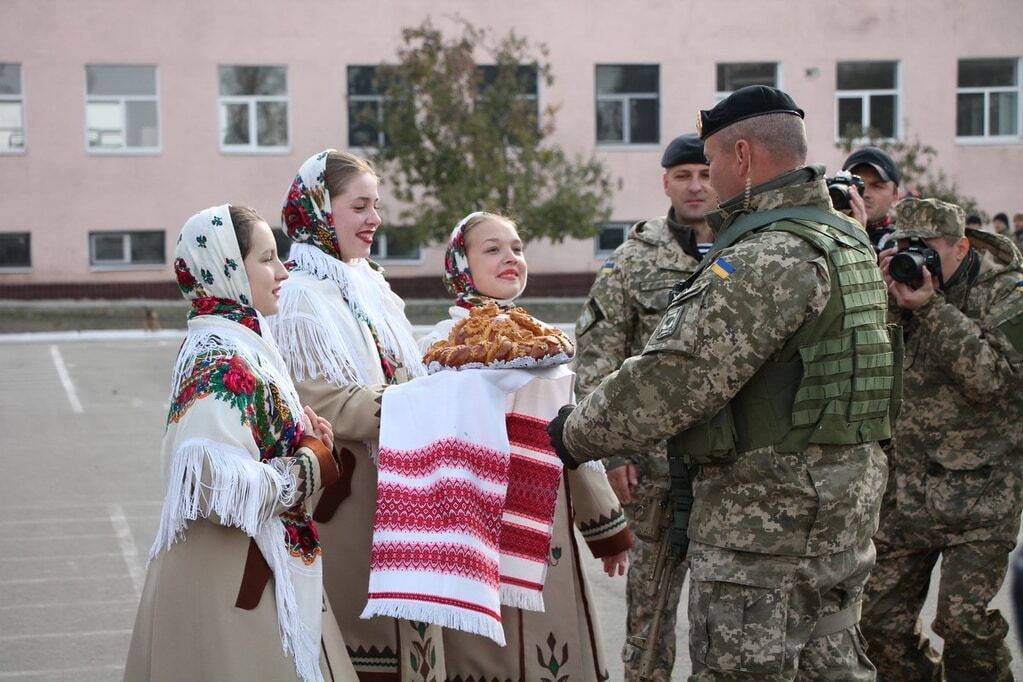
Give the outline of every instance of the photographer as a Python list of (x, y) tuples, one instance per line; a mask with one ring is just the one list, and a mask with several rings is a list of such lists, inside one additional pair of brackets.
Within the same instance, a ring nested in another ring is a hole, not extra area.
[(860, 177), (864, 184), (862, 195), (866, 220), (854, 210), (850, 214), (864, 225), (875, 247), (892, 231), (894, 224), (891, 209), (898, 199), (898, 187), (900, 180), (900, 172), (891, 157), (883, 151), (875, 147), (867, 147), (853, 152), (844, 163), (842, 169)]
[[(1006, 237), (966, 228), (961, 208), (936, 200), (905, 199), (897, 207), (896, 247), (883, 251), (879, 261), (889, 290), (892, 313), (902, 318), (906, 350), (902, 411), (894, 427), (889, 477), (876, 536), (877, 561), (866, 588), (862, 627), (869, 644), (869, 654), (882, 679), (938, 680), (964, 680), (1011, 680), (1010, 654), (1004, 641), (1009, 626), (998, 611), (986, 608), (1001, 586), (1019, 528), (1023, 499), (1023, 294), (1022, 258)], [(943, 656), (932, 650), (917, 624), (934, 567), (940, 556), (942, 564), (934, 631), (945, 640)]]

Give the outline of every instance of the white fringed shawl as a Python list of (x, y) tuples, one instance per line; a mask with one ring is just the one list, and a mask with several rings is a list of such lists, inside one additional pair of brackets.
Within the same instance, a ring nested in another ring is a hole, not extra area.
[[(150, 561), (184, 537), (188, 522), (213, 516), (218, 524), (237, 528), (255, 540), (273, 573), (280, 634), (285, 655), (294, 657), (298, 677), (307, 682), (322, 682), (319, 664), (322, 598), (322, 577), (318, 573), (296, 567), (285, 546), (285, 529), (275, 509), (293, 506), (297, 483), (287, 460), (279, 458), (263, 463), (249, 427), (241, 423), (237, 409), (226, 402), (210, 396), (200, 398), (176, 421), (167, 426), (162, 453), (168, 486), (158, 532), (149, 554)], [(275, 385), (293, 415), (301, 415), (299, 399), (273, 341), (232, 322), (211, 315), (189, 320), (189, 331), (177, 358), (172, 383), (171, 401), (175, 400), (195, 367), (198, 358), (212, 352), (224, 357), (240, 356), (258, 381)], [(265, 320), (261, 318), (261, 327), (267, 335)]]
[(386, 280), (364, 260), (350, 264), (327, 255), (314, 246), (295, 242), (291, 248), (290, 260), (297, 266), (295, 274), (302, 273), (333, 283), (359, 324), (355, 325), (335, 314), (338, 309), (317, 288), (303, 285), (301, 276), (295, 276), (283, 285), (279, 310), (271, 324), (292, 377), (298, 382), (322, 376), (335, 385), (379, 383), (378, 354), (366, 327), (366, 320), (376, 331), (380, 345), (403, 365), (410, 377), (425, 376), (426, 372), (401, 300), (391, 292)]

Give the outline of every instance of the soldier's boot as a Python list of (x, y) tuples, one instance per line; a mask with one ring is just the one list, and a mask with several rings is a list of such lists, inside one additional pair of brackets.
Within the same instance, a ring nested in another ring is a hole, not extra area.
[(986, 682), (1008, 682), (1013, 680), (1011, 669), (1011, 655), (1005, 641), (1008, 628), (1004, 620), (997, 611), (988, 611), (983, 625), (976, 623), (958, 623), (951, 630), (946, 623), (935, 622), (935, 632), (945, 639), (942, 657), (946, 682), (972, 682), (977, 679)]

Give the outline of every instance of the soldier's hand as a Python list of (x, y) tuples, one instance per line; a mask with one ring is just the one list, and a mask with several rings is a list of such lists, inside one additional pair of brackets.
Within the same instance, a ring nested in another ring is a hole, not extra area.
[(605, 573), (613, 578), (616, 574), (620, 576), (625, 574), (628, 564), (628, 551), (626, 550), (618, 554), (602, 558), (603, 565)]
[(935, 288), (934, 279), (928, 269), (924, 268), (922, 277), (919, 286), (915, 289), (910, 285), (892, 280), (887, 288), (900, 308), (913, 311), (918, 309), (935, 294)]
[(610, 469), (606, 473), (609, 483), (622, 505), (632, 503), (631, 488), (638, 483), (637, 471), (635, 465), (629, 463)]
[(887, 287), (890, 287), (893, 281), (889, 271), (889, 264), (891, 260), (898, 252), (898, 248), (893, 246), (880, 252), (878, 256), (879, 267), (881, 270), (883, 278)]

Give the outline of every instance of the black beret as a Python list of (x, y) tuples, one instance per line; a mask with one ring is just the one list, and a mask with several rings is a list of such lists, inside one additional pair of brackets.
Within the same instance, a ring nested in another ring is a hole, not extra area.
[(668, 168), (684, 164), (706, 164), (703, 141), (696, 134), (685, 134), (677, 137), (671, 141), (665, 149), (661, 161), (661, 167)]
[(697, 122), (697, 128), (701, 139), (705, 140), (714, 133), (739, 121), (768, 114), (783, 113), (792, 114), (804, 118), (804, 111), (800, 109), (789, 95), (778, 89), (762, 85), (751, 85), (737, 90), (709, 110), (701, 110)]

